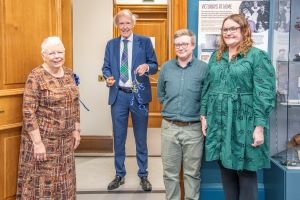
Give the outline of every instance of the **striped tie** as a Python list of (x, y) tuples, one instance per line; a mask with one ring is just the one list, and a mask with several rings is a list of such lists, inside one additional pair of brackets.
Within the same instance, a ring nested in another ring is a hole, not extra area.
[(123, 40), (124, 46), (121, 59), (120, 76), (121, 81), (124, 83), (126, 83), (128, 80), (129, 79), (128, 74), (128, 40)]

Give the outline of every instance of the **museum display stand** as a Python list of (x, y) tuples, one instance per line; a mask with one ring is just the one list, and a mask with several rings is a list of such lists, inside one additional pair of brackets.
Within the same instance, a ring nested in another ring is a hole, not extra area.
[(271, 117), (270, 124), (270, 142), (271, 164), (271, 168), (264, 171), (265, 200), (296, 200), (300, 199), (300, 191), (299, 187), (300, 179), (300, 117), (300, 12), (300, 0), (276, 0), (274, 3), (274, 9), (273, 24), (274, 28), (273, 35), (273, 61), (277, 76), (277, 100), (276, 107)]

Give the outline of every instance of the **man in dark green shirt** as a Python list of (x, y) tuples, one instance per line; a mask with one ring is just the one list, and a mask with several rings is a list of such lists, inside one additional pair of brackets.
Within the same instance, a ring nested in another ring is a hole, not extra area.
[(180, 194), (179, 175), (183, 162), (183, 168), (185, 191), (185, 199), (195, 200), (199, 200), (200, 180), (200, 170), (202, 157), (203, 143), (204, 137), (201, 130), (200, 117), (200, 111), (201, 93), (204, 77), (205, 79), (207, 68), (207, 64), (199, 60), (193, 56), (193, 51), (196, 45), (196, 37), (194, 33), (186, 29), (177, 30), (174, 36), (174, 42), (176, 53), (176, 59), (168, 60), (163, 66), (159, 76), (157, 88), (157, 95), (163, 107), (162, 112), (163, 119), (162, 124), (162, 152), (161, 152), (163, 167), (163, 175), (166, 192), (166, 200), (180, 200), (181, 192)]

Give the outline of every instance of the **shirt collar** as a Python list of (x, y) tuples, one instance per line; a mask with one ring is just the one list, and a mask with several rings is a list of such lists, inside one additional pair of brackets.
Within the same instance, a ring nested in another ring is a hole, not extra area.
[[(227, 50), (223, 52), (222, 57), (223, 60), (224, 58), (227, 62), (229, 59), (229, 55), (228, 48)], [(245, 57), (245, 55), (241, 53), (238, 53), (235, 59), (237, 59)]]
[[(193, 63), (194, 59), (195, 59), (197, 58), (193, 55), (191, 60), (188, 62), (186, 67), (184, 68), (188, 67)], [(179, 67), (180, 66), (178, 62), (178, 58), (176, 55), (176, 63)]]
[[(132, 42), (133, 40), (133, 34), (132, 34), (127, 38), (125, 39)], [(121, 43), (125, 38), (121, 36)]]

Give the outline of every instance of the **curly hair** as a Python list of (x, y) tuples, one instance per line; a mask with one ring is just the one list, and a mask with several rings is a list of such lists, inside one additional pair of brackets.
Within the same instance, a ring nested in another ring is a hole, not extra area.
[[(249, 50), (252, 46), (254, 42), (253, 41), (251, 36), (252, 34), (250, 27), (247, 21), (243, 15), (237, 14), (233, 14), (228, 16), (223, 20), (221, 31), (223, 28), (225, 21), (229, 19), (232, 20), (240, 25), (241, 34), (243, 35), (243, 40), (239, 45), (237, 51), (237, 53), (232, 57), (236, 57), (239, 53), (240, 54), (246, 55)], [(225, 50), (228, 48), (222, 36), (222, 30), (221, 32), (221, 36), (220, 40), (219, 47), (216, 53), (216, 59), (217, 61), (221, 60), (221, 58)]]

